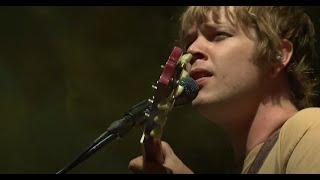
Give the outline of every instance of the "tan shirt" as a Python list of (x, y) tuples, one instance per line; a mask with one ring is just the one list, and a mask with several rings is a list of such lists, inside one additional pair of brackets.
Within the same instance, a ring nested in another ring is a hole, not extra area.
[[(308, 108), (298, 112), (294, 116), (287, 120), (285, 124), (281, 128), (278, 139), (274, 146), (265, 160), (258, 173), (320, 173), (320, 108)], [(246, 173), (262, 145), (264, 144), (262, 142), (252, 149), (245, 158), (242, 173)]]

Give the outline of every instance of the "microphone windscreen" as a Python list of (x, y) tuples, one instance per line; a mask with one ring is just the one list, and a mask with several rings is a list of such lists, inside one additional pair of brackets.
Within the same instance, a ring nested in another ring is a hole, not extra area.
[(175, 106), (183, 105), (189, 103), (191, 103), (193, 99), (195, 99), (198, 94), (199, 88), (198, 84), (197, 83), (193, 78), (189, 77), (184, 77), (186, 78), (181, 78), (179, 81), (179, 85), (180, 85), (184, 88), (182, 94), (179, 96), (177, 98), (175, 102)]

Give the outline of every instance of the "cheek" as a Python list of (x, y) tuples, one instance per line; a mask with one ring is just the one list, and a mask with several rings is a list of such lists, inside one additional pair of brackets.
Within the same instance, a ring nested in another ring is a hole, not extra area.
[(222, 53), (225, 57), (217, 57), (222, 60), (216, 63), (217, 70), (217, 77), (222, 85), (223, 84), (229, 88), (238, 91), (239, 88), (245, 86), (256, 86), (260, 79), (260, 71), (258, 67), (253, 63), (253, 59), (255, 52), (255, 48), (251, 45), (246, 46), (245, 45), (227, 49), (231, 51)]
[(222, 75), (220, 81), (222, 86), (226, 87), (228, 90), (237, 92), (242, 91), (247, 91), (250, 89), (254, 90), (258, 88), (260, 80), (260, 75), (256, 67), (249, 66), (244, 67), (238, 66), (236, 68), (232, 68), (228, 69), (231, 70), (225, 74)]
[(225, 98), (231, 102), (248, 101), (248, 103), (250, 99), (255, 99), (260, 96), (263, 91), (262, 89), (263, 85), (263, 77), (258, 67), (251, 62), (247, 61), (248, 62), (239, 63), (238, 66), (228, 69), (230, 70), (229, 74), (225, 75), (222, 78), (220, 82), (223, 87), (221, 90), (224, 90), (220, 93), (223, 93)]
[(218, 68), (220, 68), (228, 74), (238, 74), (243, 71), (256, 71), (256, 68), (253, 62), (257, 50), (256, 49), (255, 43), (253, 41), (245, 40), (241, 40), (243, 41), (236, 39), (238, 40), (230, 41), (221, 46), (217, 50), (215, 55), (214, 62)]

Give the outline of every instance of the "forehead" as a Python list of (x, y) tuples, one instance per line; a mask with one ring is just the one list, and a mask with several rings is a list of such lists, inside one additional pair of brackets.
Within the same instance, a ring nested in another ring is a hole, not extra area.
[(221, 8), (213, 9), (210, 11), (206, 12), (206, 22), (213, 22), (217, 24), (224, 24), (235, 25), (237, 20), (235, 15), (234, 8), (235, 7), (219, 7)]
[(191, 7), (187, 10), (183, 16), (182, 21), (182, 29), (188, 29), (194, 26), (200, 26), (201, 24), (208, 23), (222, 24), (226, 24), (234, 26), (237, 24), (237, 19), (235, 18), (234, 7), (225, 7), (215, 6), (213, 7)]
[(191, 7), (187, 10), (183, 16), (182, 21), (181, 28), (183, 36), (189, 34), (190, 32), (202, 27), (208, 25), (208, 24), (213, 25), (216, 27), (227, 27), (233, 29), (238, 32), (243, 33), (250, 38), (252, 38), (252, 27), (241, 17), (245, 14), (247, 9), (235, 6), (230, 6), (226, 7), (226, 6), (220, 7), (222, 6), (206, 7), (197, 7)]

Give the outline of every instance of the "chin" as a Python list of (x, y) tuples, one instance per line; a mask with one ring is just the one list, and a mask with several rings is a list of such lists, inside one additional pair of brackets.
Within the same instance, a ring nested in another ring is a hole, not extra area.
[(210, 104), (208, 101), (209, 100), (200, 96), (196, 97), (192, 102), (192, 107), (197, 108), (204, 108)]
[(192, 102), (192, 107), (196, 107), (200, 105), (201, 105), (201, 97), (200, 99), (199, 94)]
[(206, 117), (207, 117), (208, 114), (217, 113), (216, 111), (219, 109), (220, 105), (219, 101), (213, 97), (201, 96), (201, 94), (199, 94), (192, 102), (192, 107), (198, 111), (198, 112)]

